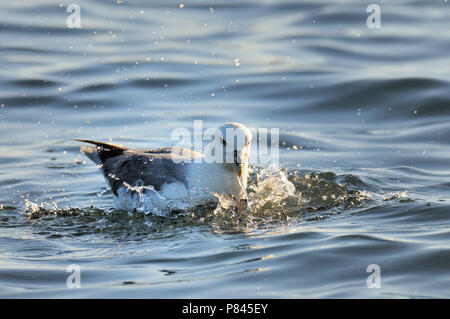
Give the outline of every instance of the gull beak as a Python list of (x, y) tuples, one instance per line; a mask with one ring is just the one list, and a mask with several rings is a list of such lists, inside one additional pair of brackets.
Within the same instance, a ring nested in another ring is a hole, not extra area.
[(240, 168), (242, 165), (241, 159), (240, 159), (238, 155), (238, 151), (234, 151), (234, 164), (235, 166)]
[(239, 159), (238, 152), (236, 151), (234, 151), (234, 166), (237, 171), (239, 179), (242, 175), (242, 168), (243, 162), (242, 164), (240, 157)]

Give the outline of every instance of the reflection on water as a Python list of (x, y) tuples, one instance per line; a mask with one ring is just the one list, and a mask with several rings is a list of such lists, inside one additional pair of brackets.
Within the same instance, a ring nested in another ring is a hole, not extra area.
[[(366, 3), (355, 1), (182, 1), (105, 1), (77, 1), (81, 9), (81, 30), (66, 27), (67, 4), (57, 0), (29, 1), (1, 1), (0, 6), (1, 43), (0, 48), (0, 266), (0, 295), (26, 297), (289, 297), (448, 297), (449, 273), (449, 189), (450, 124), (449, 66), (450, 12), (446, 1), (405, 0), (381, 3), (381, 29), (368, 29)], [(229, 120), (242, 122), (249, 127), (280, 128), (280, 171), (255, 165), (250, 178), (248, 206), (222, 195), (216, 205), (161, 216), (116, 210), (111, 193), (97, 169), (80, 154), (75, 138), (98, 139), (141, 149), (175, 144), (170, 135), (175, 127), (192, 128), (193, 121), (200, 119), (210, 128)], [(82, 272), (82, 289), (67, 289), (67, 265), (79, 264)], [(368, 289), (366, 284), (368, 264), (381, 266), (381, 289)]]

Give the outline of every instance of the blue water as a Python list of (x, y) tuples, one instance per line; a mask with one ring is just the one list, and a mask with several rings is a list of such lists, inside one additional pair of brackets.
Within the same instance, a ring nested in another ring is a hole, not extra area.
[[(51, 0), (5, 1), (0, 6), (0, 297), (96, 298), (100, 297), (143, 298), (282, 298), (450, 298), (450, 55), (450, 10), (448, 1), (377, 1), (381, 9), (381, 29), (369, 29), (366, 24), (368, 1), (136, 1), (76, 0), (81, 9), (81, 29), (66, 27), (68, 2)], [(204, 127), (214, 127), (232, 119), (254, 128), (280, 128), (280, 175), (270, 177), (271, 191), (262, 194), (261, 185), (268, 177), (263, 167), (254, 166), (249, 185), (254, 205), (241, 213), (225, 200), (217, 207), (201, 208), (192, 214), (160, 216), (116, 210), (112, 195), (98, 169), (80, 153), (75, 138), (97, 139), (140, 149), (174, 144), (169, 135), (177, 127), (193, 128), (193, 120), (203, 120)], [(79, 265), (81, 289), (67, 287), (68, 265)], [(367, 288), (367, 265), (378, 264), (380, 288)], [(295, 186), (295, 195), (281, 199), (273, 194), (283, 193), (282, 174)]]

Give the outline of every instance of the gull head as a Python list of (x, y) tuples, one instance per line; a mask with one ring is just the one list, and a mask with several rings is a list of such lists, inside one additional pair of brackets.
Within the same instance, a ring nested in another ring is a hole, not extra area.
[(247, 127), (242, 124), (234, 122), (228, 122), (218, 128), (221, 134), (220, 141), (223, 148), (224, 162), (228, 170), (233, 170), (237, 175), (243, 188), (246, 188), (248, 176), (248, 166), (252, 137), (252, 133)]
[(249, 174), (248, 164), (252, 137), (251, 131), (241, 123), (229, 122), (217, 128), (210, 128), (205, 131), (204, 138), (203, 160), (201, 164), (194, 164), (190, 174), (193, 175), (188, 179), (195, 182), (193, 187), (198, 191), (206, 190), (211, 193), (226, 194), (231, 195), (239, 199), (246, 199), (247, 195), (246, 191)]

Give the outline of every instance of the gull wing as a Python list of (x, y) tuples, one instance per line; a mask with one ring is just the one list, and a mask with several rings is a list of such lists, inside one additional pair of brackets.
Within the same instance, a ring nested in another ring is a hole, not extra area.
[[(153, 186), (156, 190), (160, 190), (161, 186), (166, 183), (179, 182), (184, 184), (188, 187), (186, 172), (187, 167), (186, 163), (197, 157), (203, 157), (203, 154), (186, 149), (169, 147), (154, 149), (143, 150), (126, 148), (122, 146), (89, 140), (76, 140), (78, 141), (95, 145), (90, 147), (84, 145), (81, 149), (82, 154), (83, 153), (95, 163), (100, 166), (114, 194), (117, 195), (117, 189), (125, 184), (133, 186), (141, 181), (144, 186)], [(174, 161), (172, 155), (178, 156), (178, 161)]]

